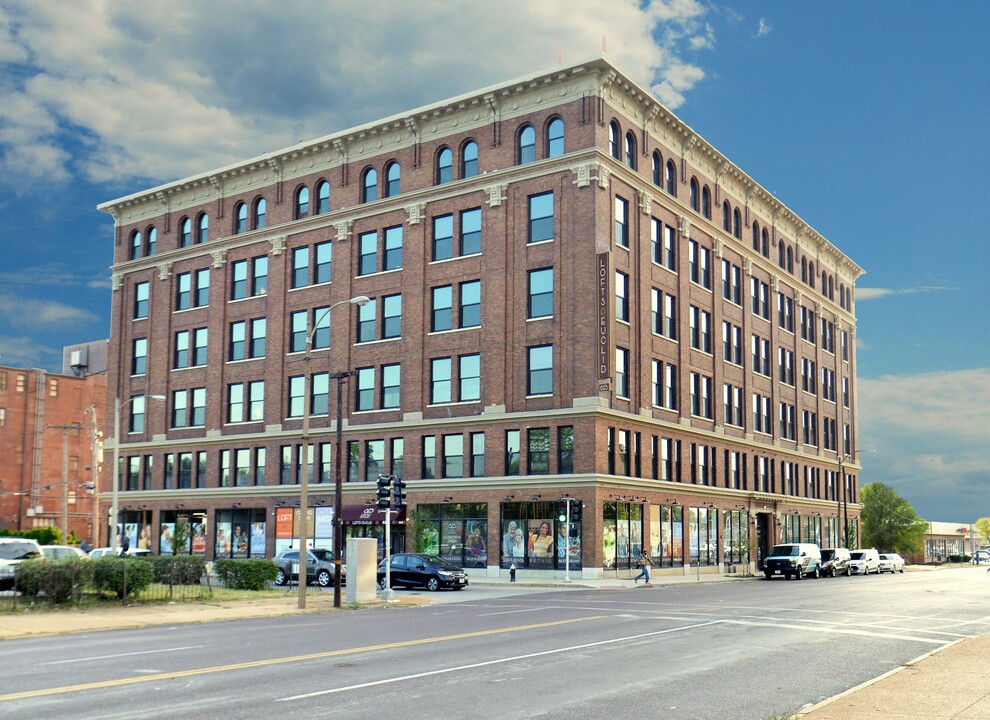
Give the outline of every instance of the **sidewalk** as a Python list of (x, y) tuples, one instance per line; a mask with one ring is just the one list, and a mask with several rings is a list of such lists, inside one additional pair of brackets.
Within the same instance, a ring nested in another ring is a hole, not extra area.
[[(990, 720), (990, 683), (982, 669), (990, 652), (990, 635), (959, 641), (934, 651), (853, 689), (798, 712), (793, 720), (968, 720)], [(42, 611), (0, 615), (0, 641), (40, 636), (199, 622), (207, 622), (334, 611), (332, 592), (312, 590), (307, 593), (307, 609), (298, 610), (298, 594), (294, 590), (280, 596), (257, 599), (140, 606), (125, 606), (73, 611)], [(519, 587), (576, 587), (637, 590), (645, 587), (623, 577), (598, 580), (575, 579), (567, 585), (561, 580), (521, 580), (511, 585)], [(659, 587), (699, 582), (694, 576), (653, 576), (652, 587)], [(400, 595), (396, 599), (400, 605), (425, 604), (430, 602), (428, 595)], [(748, 578), (729, 575), (702, 575), (700, 582), (740, 582)], [(474, 585), (510, 585), (503, 579), (478, 577), (471, 580)]]

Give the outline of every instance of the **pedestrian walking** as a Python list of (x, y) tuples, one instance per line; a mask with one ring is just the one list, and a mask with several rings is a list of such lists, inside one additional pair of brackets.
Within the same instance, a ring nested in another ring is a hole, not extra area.
[(91, 547), (87, 539), (84, 538), (79, 546), (81, 550), (88, 555), (92, 548)]
[(640, 569), (640, 573), (634, 578), (634, 583), (638, 583), (639, 578), (644, 578), (644, 585), (650, 585), (649, 568), (653, 564), (650, 558), (646, 552), (643, 552), (640, 557), (637, 565)]

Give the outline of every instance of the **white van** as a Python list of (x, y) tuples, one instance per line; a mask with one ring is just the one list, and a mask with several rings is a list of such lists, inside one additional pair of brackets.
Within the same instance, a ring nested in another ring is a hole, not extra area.
[(850, 574), (857, 574), (868, 575), (871, 573), (880, 574), (880, 563), (878, 551), (874, 548), (865, 549), (861, 548), (850, 551)]
[(786, 579), (794, 578), (799, 579), (806, 576), (816, 578), (820, 577), (821, 569), (821, 555), (819, 546), (815, 544), (799, 543), (787, 543), (773, 546), (762, 562), (764, 575), (768, 581), (775, 576), (782, 576)]

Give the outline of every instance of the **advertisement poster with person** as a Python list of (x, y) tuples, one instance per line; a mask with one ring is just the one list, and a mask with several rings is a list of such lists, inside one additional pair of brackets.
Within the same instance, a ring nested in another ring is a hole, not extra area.
[(616, 527), (613, 521), (606, 521), (603, 527), (603, 565), (605, 569), (614, 568), (617, 548)]
[(247, 557), (248, 549), (248, 535), (244, 527), (243, 523), (234, 523), (232, 527), (231, 541), (231, 550), (233, 557)]
[(551, 532), (552, 522), (549, 518), (541, 520), (530, 520), (528, 533), (529, 537), (527, 548), (529, 555), (529, 567), (539, 569), (552, 569), (553, 551), (553, 536)]
[(503, 521), (502, 550), (502, 565), (507, 568), (514, 564), (518, 568), (523, 567), (526, 551), (526, 544), (521, 520)]
[(174, 523), (162, 523), (160, 530), (160, 555), (172, 555), (174, 550), (173, 545), (173, 541)]
[(266, 522), (262, 521), (252, 523), (251, 527), (250, 548), (250, 553), (251, 557), (265, 557)]
[(635, 559), (640, 557), (642, 553), (642, 523), (638, 519), (630, 520), (630, 549), (631, 557)]
[(133, 523), (128, 523), (124, 525), (124, 534), (127, 538), (129, 548), (138, 548), (139, 524)]
[(484, 521), (474, 520), (468, 520), (465, 525), (465, 530), (467, 538), (464, 565), (466, 567), (487, 567), (487, 525)]
[(226, 558), (231, 556), (231, 526), (230, 522), (216, 522), (215, 549), (215, 557), (220, 558)]
[(207, 526), (205, 522), (193, 522), (192, 551), (195, 554), (206, 554), (206, 538)]

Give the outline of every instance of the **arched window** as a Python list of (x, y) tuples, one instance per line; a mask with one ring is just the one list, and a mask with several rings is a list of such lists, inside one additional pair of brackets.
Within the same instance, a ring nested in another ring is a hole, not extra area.
[(711, 218), (711, 197), (710, 192), (707, 186), (702, 187), (702, 213), (704, 217), (710, 220)]
[(769, 258), (769, 235), (768, 231), (764, 228), (761, 234), (761, 252), (765, 257)]
[(802, 257), (801, 262), (801, 280), (806, 283), (808, 282), (807, 265), (806, 258)]
[(264, 228), (266, 225), (266, 200), (263, 198), (258, 198), (254, 205), (254, 210), (253, 225), (254, 229)]
[(146, 255), (151, 256), (156, 253), (157, 239), (157, 231), (155, 227), (149, 227), (146, 233), (147, 243), (146, 245), (147, 249)]
[(240, 201), (235, 208), (235, 221), (234, 232), (235, 234), (242, 233), (248, 230), (248, 209), (246, 203)]
[(700, 199), (699, 186), (697, 180), (692, 177), (689, 184), (690, 192), (689, 200), (691, 209), (697, 212), (700, 211)]
[(616, 159), (620, 159), (620, 155), (619, 140), (620, 132), (618, 124), (616, 121), (612, 121), (609, 125), (608, 136), (609, 150), (609, 154)]
[(738, 208), (733, 210), (733, 234), (737, 239), (741, 239), (741, 216), (740, 212)]
[(472, 140), (465, 143), (462, 150), (461, 171), (461, 178), (475, 177), (478, 173), (478, 144)]
[(550, 158), (563, 155), (565, 151), (564, 146), (564, 121), (559, 117), (554, 117), (547, 126), (546, 135), (546, 157)]
[(443, 147), (437, 155), (436, 162), (436, 184), (441, 184), (449, 182), (453, 179), (453, 154), (449, 147)]
[(320, 180), (316, 186), (316, 191), (317, 199), (315, 213), (320, 214), (328, 212), (330, 208), (330, 183), (325, 180)]
[(362, 203), (373, 201), (377, 199), (377, 171), (373, 168), (369, 168), (365, 170), (362, 181), (362, 195), (361, 199)]
[(793, 253), (791, 248), (787, 246), (786, 253), (786, 260), (787, 266), (786, 268), (789, 273), (793, 274), (794, 269), (793, 258)]
[(754, 222), (752, 226), (752, 247), (755, 252), (760, 252), (761, 248), (760, 241), (760, 232), (759, 227), (757, 222)]
[(659, 187), (661, 186), (662, 169), (663, 166), (662, 159), (658, 151), (654, 151), (652, 155), (652, 180), (655, 185)]
[(834, 278), (830, 275), (828, 278), (828, 293), (829, 299), (834, 301)]
[(401, 169), (398, 162), (392, 161), (386, 165), (386, 174), (385, 197), (392, 197), (400, 194), (400, 179)]
[(666, 165), (665, 178), (666, 191), (672, 196), (676, 197), (677, 193), (676, 178), (676, 167), (673, 160), (669, 160)]
[(307, 217), (309, 214), (309, 189), (304, 186), (297, 189), (295, 197), (295, 219), (301, 219)]
[(780, 242), (778, 245), (778, 264), (781, 269), (786, 269), (786, 248), (784, 243)]
[(530, 125), (524, 125), (519, 132), (517, 146), (517, 164), (523, 164), (531, 162), (536, 159), (536, 134), (534, 128)]
[(846, 310), (845, 293), (845, 289), (844, 284), (840, 283), (839, 285), (840, 307)]
[(814, 263), (810, 261), (809, 266), (809, 283), (812, 289), (814, 289), (816, 284), (816, 279)]
[(635, 170), (636, 168), (636, 142), (635, 137), (632, 132), (627, 132), (624, 145), (625, 163), (627, 166)]
[(129, 259), (135, 259), (141, 257), (143, 246), (143, 237), (141, 231), (136, 230), (131, 233), (129, 256)]
[(199, 216), (197, 239), (196, 243), (201, 244), (208, 242), (209, 238), (209, 219), (208, 214), (204, 213)]
[(179, 247), (189, 247), (192, 243), (192, 222), (190, 218), (185, 217), (180, 220), (179, 243)]
[(728, 201), (723, 201), (722, 211), (723, 219), (722, 217), (723, 230), (727, 233), (731, 231), (731, 207)]

